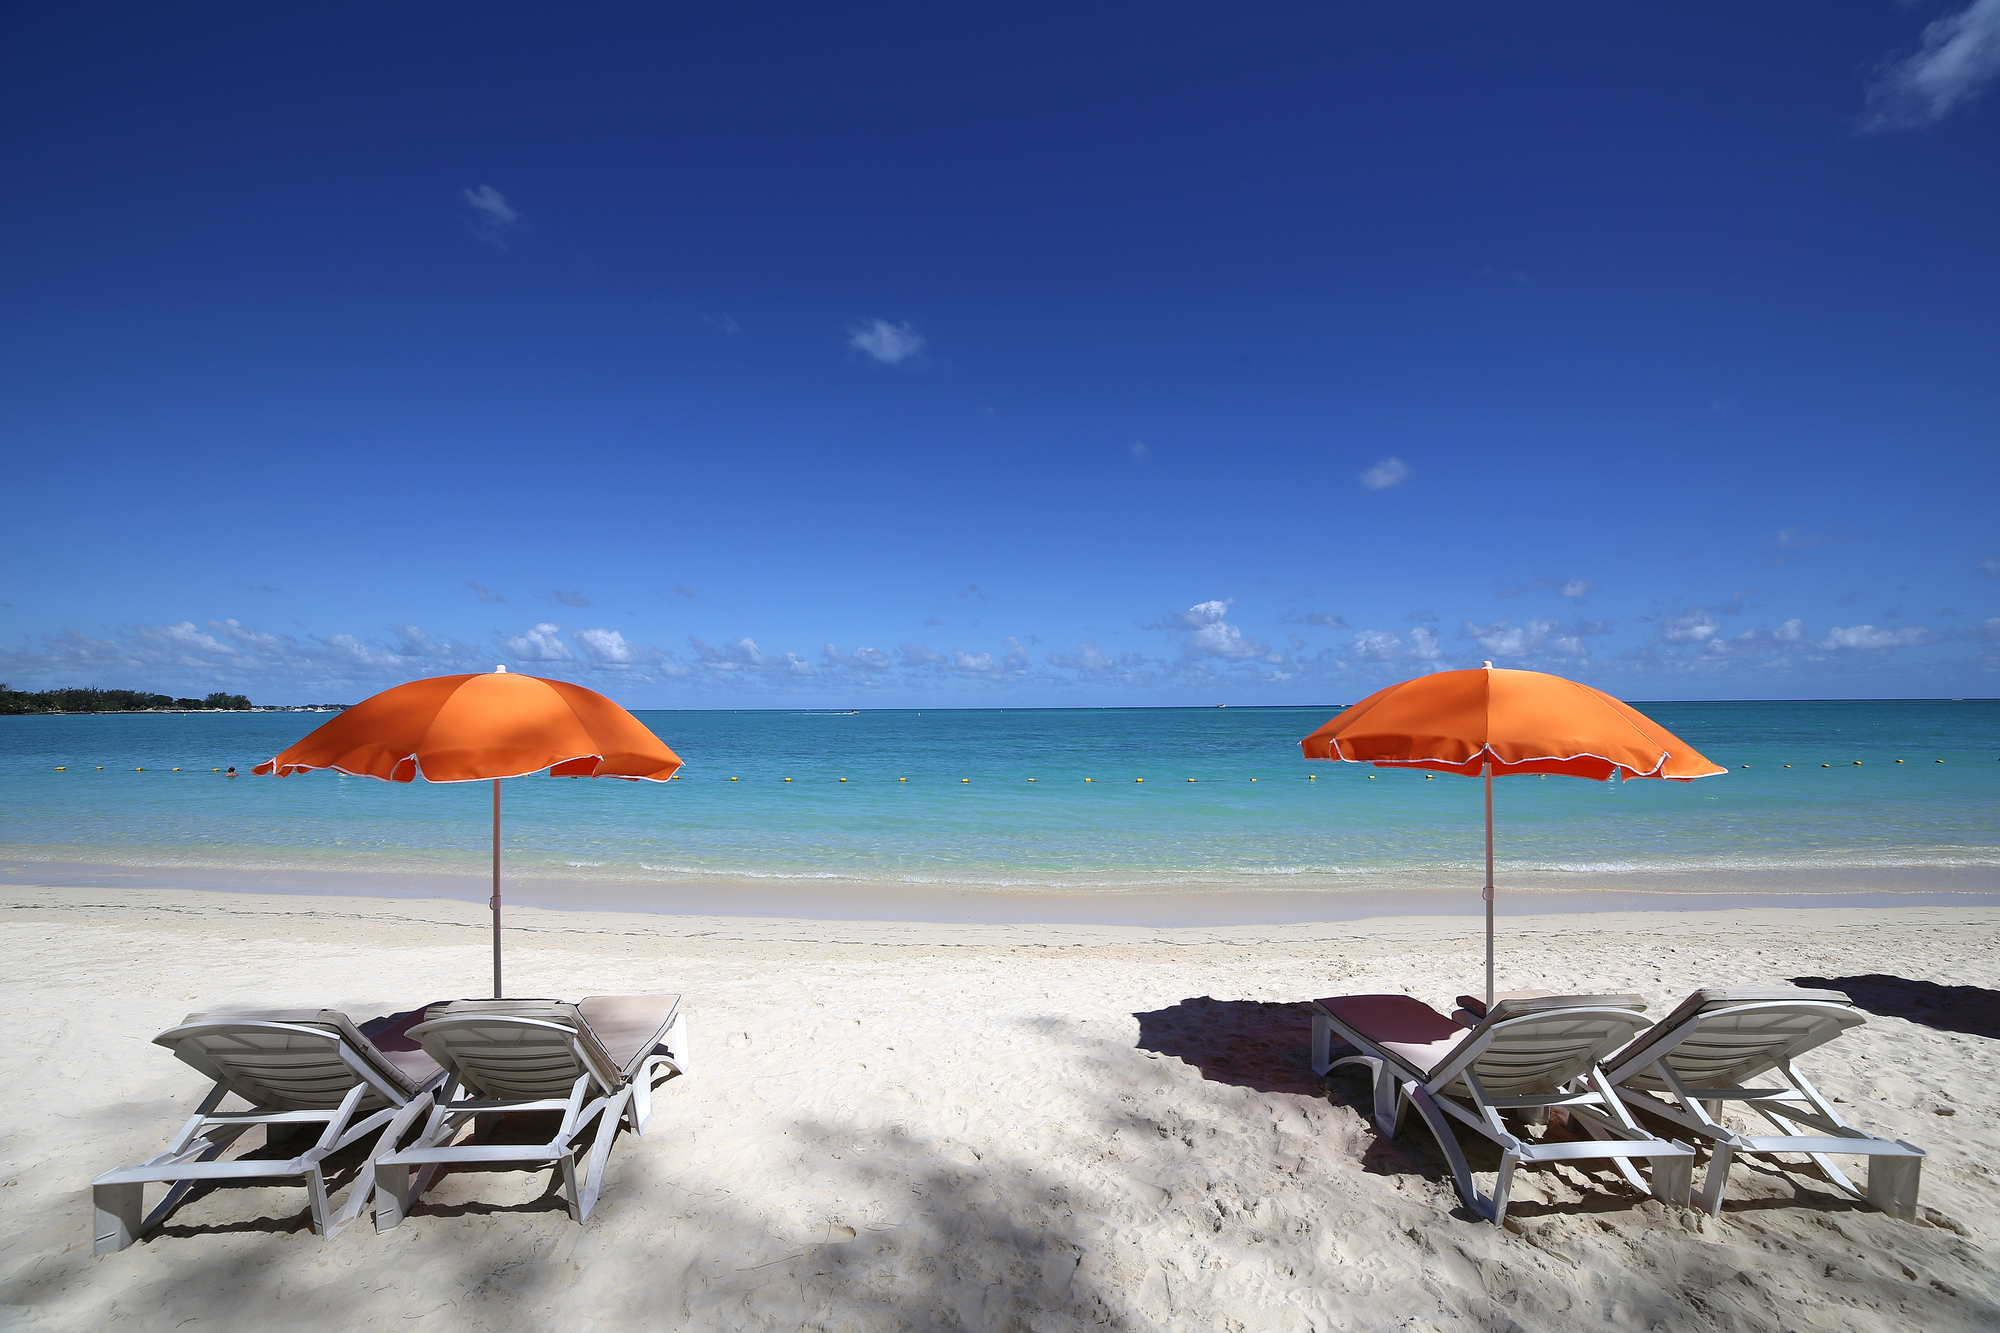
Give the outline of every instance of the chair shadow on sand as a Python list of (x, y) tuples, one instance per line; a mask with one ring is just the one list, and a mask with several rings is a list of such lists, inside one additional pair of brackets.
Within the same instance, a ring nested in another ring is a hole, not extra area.
[(1988, 1038), (2000, 1038), (2000, 991), (1968, 985), (1947, 985), (1884, 974), (1865, 974), (1842, 977), (1796, 977), (1791, 982), (1802, 987), (1836, 990), (1847, 994), (1856, 1006), (1876, 1015), (1893, 1016), (1937, 1029)]
[[(1361, 1068), (1353, 1065), (1322, 1079), (1310, 1069), (1311, 1003), (1219, 1000), (1203, 995), (1156, 1011), (1135, 1013), (1141, 1029), (1136, 1048), (1179, 1059), (1210, 1080), (1261, 1092), (1310, 1096), (1349, 1111), (1366, 1123), (1372, 1114), (1372, 1084)], [(1367, 1174), (1384, 1177), (1420, 1175), (1451, 1188), (1450, 1168), (1442, 1153), (1413, 1113), (1396, 1139), (1383, 1138), (1370, 1125), (1360, 1165)], [(1557, 1201), (1541, 1202), (1524, 1193), (1517, 1195), (1509, 1214), (1525, 1223), (1539, 1217), (1621, 1212), (1642, 1201), (1609, 1170), (1587, 1171), (1572, 1163), (1568, 1170), (1589, 1175), (1594, 1183), (1585, 1189), (1573, 1180), (1556, 1189)], [(1768, 1178), (1773, 1192), (1788, 1188), (1790, 1195), (1749, 1202), (1730, 1199), (1729, 1210), (1810, 1203), (1823, 1209), (1843, 1211), (1865, 1207), (1801, 1177), (1796, 1167), (1784, 1172), (1746, 1159), (1743, 1169)], [(1500, 1149), (1476, 1135), (1466, 1134), (1458, 1138), (1472, 1171), (1489, 1174), (1499, 1168)], [(1548, 1129), (1537, 1132), (1557, 1141), (1574, 1137), (1559, 1112)], [(1462, 1221), (1478, 1216), (1459, 1199), (1451, 1212)], [(1355, 1051), (1336, 1038), (1332, 1054), (1336, 1060)], [(1515, 1180), (1525, 1184), (1540, 1172), (1525, 1172)]]
[[(1268, 1002), (1216, 999), (1202, 995), (1159, 1010), (1133, 1014), (1141, 1026), (1136, 1048), (1179, 1059), (1207, 1079), (1263, 1093), (1287, 1094), (1323, 1100), (1366, 1121), (1372, 1108), (1372, 1088), (1363, 1076), (1322, 1078), (1310, 1068), (1311, 1004), (1306, 1002)], [(1421, 1129), (1389, 1141), (1370, 1129), (1360, 1165), (1367, 1174), (1384, 1177), (1419, 1175), (1450, 1182), (1449, 1168), (1442, 1154)], [(1498, 1158), (1485, 1162), (1478, 1143), (1467, 1147), (1476, 1169), (1493, 1170)], [(1353, 1051), (1336, 1041), (1335, 1056)], [(1455, 1211), (1468, 1219), (1474, 1215), (1461, 1204)]]

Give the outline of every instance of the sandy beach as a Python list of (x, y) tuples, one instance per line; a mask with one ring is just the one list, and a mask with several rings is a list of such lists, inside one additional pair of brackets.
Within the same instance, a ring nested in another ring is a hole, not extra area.
[(1388, 1144), (1368, 1126), (1361, 1077), (1314, 1078), (1306, 1066), (1306, 998), (1352, 991), (1406, 991), (1439, 1004), (1473, 983), (1480, 957), (1477, 921), (1462, 917), (1179, 929), (759, 920), (517, 910), (508, 921), (509, 992), (524, 995), (683, 991), (695, 1063), (661, 1091), (647, 1136), (621, 1138), (590, 1224), (572, 1225), (543, 1172), (446, 1176), (394, 1233), (360, 1225), (327, 1243), (308, 1231), (299, 1189), (238, 1187), (194, 1199), (152, 1239), (112, 1256), (90, 1254), (88, 1179), (158, 1150), (205, 1089), (149, 1037), (191, 1010), (231, 1001), (337, 1005), (360, 1018), (480, 990), (487, 950), (482, 909), (458, 902), (15, 887), (1, 894), (13, 1039), (6, 1046), (4, 1319), (30, 1328), (769, 1329), (1171, 1329), (1992, 1328), (2000, 1317), (1994, 1092), (2000, 910), (1983, 906), (1585, 914), (1503, 920), (1502, 986), (1639, 991), (1658, 1012), (1697, 985), (1877, 975), (1984, 991), (1926, 1015), (1923, 986), (1887, 986), (1919, 1020), (1883, 1013), (1805, 1066), (1858, 1124), (1928, 1149), (1919, 1221), (1901, 1223), (1839, 1196), (1807, 1167), (1739, 1166), (1720, 1219), (1670, 1209), (1568, 1168), (1523, 1172), (1505, 1229), (1472, 1218), (1419, 1125)]

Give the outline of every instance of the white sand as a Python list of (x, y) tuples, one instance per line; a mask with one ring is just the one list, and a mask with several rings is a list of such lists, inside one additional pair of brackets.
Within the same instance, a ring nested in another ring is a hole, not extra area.
[[(2000, 1328), (1998, 1040), (1881, 1016), (1804, 1065), (1866, 1127), (1928, 1148), (1921, 1222), (1901, 1223), (1840, 1198), (1806, 1168), (1739, 1165), (1719, 1221), (1641, 1201), (1607, 1175), (1524, 1170), (1506, 1230), (1470, 1219), (1420, 1123), (1386, 1144), (1369, 1128), (1359, 1075), (1323, 1086), (1307, 1072), (1302, 999), (1338, 992), (1405, 990), (1437, 1003), (1474, 986), (1480, 962), (1476, 920), (1438, 918), (1193, 930), (783, 922), (520, 911), (509, 924), (511, 994), (684, 991), (695, 1044), (692, 1073), (661, 1088), (649, 1135), (620, 1139), (597, 1214), (573, 1226), (540, 1173), (448, 1176), (400, 1230), (378, 1236), (365, 1223), (327, 1243), (305, 1230), (299, 1189), (223, 1189), (188, 1204), (159, 1236), (116, 1255), (90, 1255), (88, 1179), (158, 1150), (205, 1089), (149, 1037), (191, 1010), (224, 1001), (338, 1005), (362, 1016), (480, 990), (487, 966), (481, 909), (463, 903), (15, 888), (0, 894), (5, 953), (0, 1324), (49, 1329), (1061, 1329), (1987, 1329)], [(1696, 986), (1873, 973), (2000, 990), (2000, 910), (1976, 907), (1585, 915), (1503, 920), (1502, 986), (1640, 991), (1660, 1009)]]

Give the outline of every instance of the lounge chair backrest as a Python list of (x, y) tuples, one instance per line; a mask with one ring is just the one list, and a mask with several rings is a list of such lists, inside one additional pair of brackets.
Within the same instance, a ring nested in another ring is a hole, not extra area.
[(1603, 1055), (1624, 1045), (1645, 1023), (1644, 1016), (1629, 1008), (1559, 1006), (1509, 1019), (1498, 1004), (1493, 1015), (1468, 1034), (1463, 1053), (1454, 1055), (1433, 1071), (1433, 1085), (1448, 1090), (1469, 1067), (1491, 1096), (1508, 1096), (1543, 1092), (1587, 1073)]
[(577, 1078), (587, 1072), (607, 1092), (623, 1082), (621, 1073), (574, 1004), (548, 1000), (466, 1000), (433, 1007), (427, 1020), (408, 1031), (439, 1064), (454, 1071), (464, 1084), (489, 1098), (515, 1100), (566, 1096)]
[(1716, 1087), (1739, 1086), (1865, 1022), (1864, 1016), (1839, 992), (1783, 987), (1730, 987), (1699, 990), (1637, 1039), (1613, 1061), (1615, 1075), (1635, 1087), (1658, 1091), (1662, 1081), (1643, 1070), (1654, 1062), (1647, 1055), (1665, 1042), (1674, 1041), (1661, 1058), (1689, 1086)]
[[(414, 1095), (418, 1088), (358, 1032), (347, 1015), (337, 1010), (263, 1010), (196, 1013), (152, 1039), (173, 1051), (181, 1060), (254, 1104), (281, 1110), (327, 1110), (335, 1108), (358, 1082), (371, 1084), (362, 1106), (374, 1108)], [(353, 1060), (342, 1057), (343, 1045)]]

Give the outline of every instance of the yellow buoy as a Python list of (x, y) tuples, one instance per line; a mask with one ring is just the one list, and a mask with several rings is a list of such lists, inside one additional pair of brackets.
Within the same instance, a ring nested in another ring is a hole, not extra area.
[(1943, 764), (1945, 761), (1941, 759), (1933, 761), (1939, 764)]
[(1782, 766), (1788, 769), (1794, 767), (1790, 764), (1786, 764)]
[(1823, 763), (1821, 768), (1830, 768), (1830, 763)]
[(1854, 766), (1862, 766), (1863, 761), (1853, 761)]
[(1317, 774), (1309, 774), (1309, 780), (1316, 780)]
[(104, 766), (95, 766), (96, 771), (102, 771)]
[(170, 771), (183, 771), (179, 767), (175, 767)]
[(66, 771), (66, 766), (56, 766), (56, 771)]
[(848, 779), (842, 777), (838, 780), (844, 784)]
[(735, 776), (730, 777), (730, 781), (734, 782), (739, 780), (739, 778)]
[(1190, 783), (1193, 783), (1197, 780), (1193, 778), (1190, 778), (1186, 780)]
[[(909, 778), (897, 778), (896, 781), (901, 782), (908, 782)], [(790, 782), (791, 778), (786, 778), (785, 781)], [(1033, 782), (1034, 778), (1029, 778), (1028, 781)]]
[(210, 771), (214, 772), (218, 772), (223, 771), (219, 768), (215, 768)]
[(1087, 783), (1092, 782), (1094, 779), (1087, 777), (1083, 780)]
[(1037, 780), (1033, 777), (1026, 779), (1029, 782), (1033, 782)]
[(961, 780), (962, 784), (965, 783), (969, 783), (969, 778), (962, 778)]
[(789, 777), (785, 777), (783, 780), (786, 782), (791, 782), (793, 779)]
[(139, 773), (144, 771), (143, 767), (139, 767), (132, 770)]
[(1254, 783), (1259, 780), (1253, 777), (1249, 780)]
[(1435, 780), (1435, 774), (1426, 774), (1426, 780)]
[(1136, 778), (1135, 781), (1137, 783), (1143, 783), (1144, 779), (1142, 778)]

